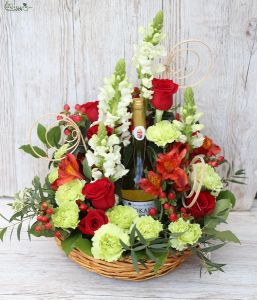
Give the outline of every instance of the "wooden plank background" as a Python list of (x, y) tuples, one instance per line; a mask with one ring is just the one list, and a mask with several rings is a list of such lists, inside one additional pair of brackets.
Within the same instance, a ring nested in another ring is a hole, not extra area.
[[(145, 26), (159, 9), (163, 9), (165, 14), (165, 31), (169, 34), (165, 43), (169, 50), (172, 45), (184, 39), (195, 38), (203, 40), (213, 49), (215, 63), (211, 76), (200, 86), (194, 89), (199, 109), (205, 112), (203, 119), (208, 135), (215, 136), (215, 141), (224, 147), (224, 154), (234, 162), (235, 168), (246, 168), (248, 176), (248, 186), (233, 187), (240, 200), (237, 209), (249, 209), (257, 189), (256, 177), (257, 163), (256, 141), (257, 93), (257, 1), (241, 0), (120, 0), (28, 0), (27, 4), (32, 7), (29, 11), (11, 12), (4, 9), (5, 0), (0, 0), (0, 87), (1, 97), (0, 140), (0, 196), (11, 196), (17, 190), (29, 185), (33, 176), (38, 173), (45, 174), (47, 167), (45, 162), (32, 159), (17, 149), (20, 145), (28, 142), (28, 130), (35, 119), (46, 112), (59, 112), (65, 103), (75, 104), (97, 99), (98, 89), (103, 84), (103, 77), (110, 75), (117, 60), (123, 56), (130, 65), (134, 45), (138, 38), (137, 28), (141, 25)], [(128, 73), (131, 80), (136, 77), (134, 70), (128, 68)], [(16, 0), (17, 5), (25, 2)]]

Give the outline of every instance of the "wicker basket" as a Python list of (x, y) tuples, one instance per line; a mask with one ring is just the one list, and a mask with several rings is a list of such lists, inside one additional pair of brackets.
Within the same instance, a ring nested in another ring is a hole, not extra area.
[[(166, 261), (156, 274), (153, 269), (155, 262), (150, 260), (145, 263), (147, 267), (146, 270), (143, 266), (139, 265), (140, 272), (138, 273), (134, 270), (133, 265), (130, 258), (125, 258), (121, 260), (114, 262), (108, 262), (101, 260), (99, 260), (85, 254), (77, 249), (75, 249), (69, 253), (69, 258), (74, 261), (82, 267), (92, 272), (94, 272), (106, 277), (124, 280), (133, 281), (140, 281), (149, 280), (149, 279), (162, 276), (176, 269), (179, 265), (183, 263), (185, 259), (191, 255), (191, 251), (185, 251), (183, 256), (178, 254), (177, 257), (169, 256)], [(61, 241), (56, 238), (56, 242), (59, 247), (61, 247)]]

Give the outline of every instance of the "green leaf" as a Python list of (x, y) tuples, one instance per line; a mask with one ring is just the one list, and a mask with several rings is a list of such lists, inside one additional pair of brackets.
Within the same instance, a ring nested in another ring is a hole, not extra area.
[(0, 229), (0, 240), (3, 241), (4, 234), (6, 233), (7, 229), (7, 227), (5, 228)]
[(152, 251), (147, 248), (146, 249), (146, 253), (149, 258), (150, 259), (156, 262), (160, 261), (158, 259), (158, 258), (155, 257)]
[(155, 255), (158, 259), (158, 260), (155, 264), (154, 268), (154, 272), (156, 272), (162, 267), (166, 260), (168, 255), (168, 251), (160, 253), (155, 253)]
[(88, 178), (90, 181), (92, 178), (92, 174), (91, 169), (88, 164), (87, 158), (85, 157), (82, 163), (83, 169), (83, 173), (87, 179)]
[(56, 126), (52, 128), (47, 132), (47, 140), (49, 147), (58, 147), (58, 144), (60, 140), (61, 136), (61, 130), (59, 126)]
[(139, 273), (138, 261), (136, 253), (133, 251), (131, 251), (131, 257), (134, 268), (137, 273)]
[[(0, 213), (0, 217), (1, 217), (8, 222), (10, 221), (5, 217), (5, 216)], [(12, 207), (12, 204), (11, 205)]]
[(213, 236), (213, 238), (218, 239), (224, 242), (229, 242), (240, 243), (240, 241), (230, 230), (222, 231), (218, 231), (214, 229), (208, 229), (206, 233)]
[(146, 248), (146, 245), (142, 245), (138, 246), (132, 249), (135, 251), (140, 251)]
[[(28, 144), (26, 145), (24, 145), (19, 148), (20, 149), (36, 158), (45, 157), (47, 157), (47, 155), (44, 150), (43, 150), (40, 148), (36, 146), (32, 146)], [(33, 150), (34, 148), (34, 152)]]
[(236, 171), (235, 174), (236, 175), (245, 175), (245, 169), (240, 169)]
[(137, 225), (134, 225), (131, 231), (130, 236), (130, 245), (133, 246), (135, 241), (136, 226)]
[(90, 256), (93, 256), (91, 250), (92, 246), (92, 242), (90, 240), (82, 238), (83, 237), (81, 237), (77, 239), (74, 244), (74, 248), (76, 248), (80, 250), (82, 252)]
[(218, 224), (222, 223), (221, 222), (219, 218), (222, 218), (223, 222), (224, 221), (227, 219), (229, 212), (232, 207), (232, 205), (230, 199), (222, 199), (217, 201), (213, 212), (211, 215), (205, 216), (204, 221), (204, 227), (207, 228), (215, 228)]
[(130, 249), (127, 244), (125, 244), (120, 238), (120, 243), (123, 248), (127, 251), (130, 250)]
[(18, 226), (17, 231), (17, 237), (20, 242), (20, 237), (22, 225), (22, 221)]
[(71, 234), (68, 238), (63, 241), (62, 242), (61, 244), (62, 248), (66, 255), (68, 255), (76, 246), (76, 242), (80, 239), (82, 238), (82, 234), (78, 232), (75, 232)]
[(38, 123), (37, 130), (37, 134), (40, 140), (43, 144), (47, 145), (46, 136), (46, 129), (42, 124)]
[(139, 239), (142, 244), (147, 244), (147, 243), (143, 236), (137, 228), (135, 229), (136, 231), (136, 233)]
[(202, 252), (206, 252), (205, 253), (214, 251), (224, 246), (226, 244), (224, 243), (220, 244), (207, 247), (201, 249)]
[(224, 199), (229, 199), (232, 205), (232, 207), (234, 207), (236, 202), (236, 199), (234, 195), (231, 191), (227, 190), (223, 191), (221, 191), (218, 196), (217, 199), (217, 200)]

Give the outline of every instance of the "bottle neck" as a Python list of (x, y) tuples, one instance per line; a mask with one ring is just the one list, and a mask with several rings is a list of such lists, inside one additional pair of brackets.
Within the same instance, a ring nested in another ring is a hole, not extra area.
[(146, 120), (144, 103), (144, 99), (140, 98), (136, 98), (133, 100), (132, 113), (132, 120), (133, 134), (134, 140), (139, 141), (143, 141), (145, 137), (146, 124)]

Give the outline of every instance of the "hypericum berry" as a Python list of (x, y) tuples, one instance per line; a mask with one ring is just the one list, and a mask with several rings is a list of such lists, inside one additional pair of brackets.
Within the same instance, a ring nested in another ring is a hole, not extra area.
[(160, 196), (160, 198), (166, 198), (166, 196), (165, 192), (161, 191)]
[(190, 214), (186, 213), (184, 213), (183, 216), (183, 218), (188, 219), (190, 216)]
[(71, 129), (70, 131), (67, 127), (64, 131), (64, 134), (68, 136), (71, 134)]
[(48, 207), (48, 206), (47, 202), (43, 201), (45, 202), (42, 202), (41, 206), (42, 210), (46, 210)]
[(168, 196), (169, 201), (170, 200), (174, 200), (175, 198), (175, 197), (174, 193), (169, 193)]
[(157, 210), (153, 207), (149, 209), (149, 215), (153, 217), (154, 216), (157, 214)]
[(209, 164), (210, 165), (213, 167), (217, 167), (218, 166), (218, 162), (216, 161), (210, 161)]
[(78, 115), (73, 115), (72, 118), (73, 121), (77, 123), (81, 121), (82, 119), (82, 117)]
[(46, 211), (46, 214), (50, 215), (54, 214), (54, 210), (52, 208), (48, 208)]
[(79, 111), (81, 106), (78, 104), (75, 105), (75, 110), (78, 111)]
[(55, 231), (54, 234), (55, 237), (57, 238), (61, 238), (62, 236), (60, 232), (59, 231)]
[(56, 119), (58, 120), (62, 120), (64, 118), (62, 116), (58, 115)]
[(45, 226), (45, 230), (50, 230), (52, 228), (52, 224), (50, 223), (46, 223)]
[(169, 220), (172, 222), (174, 222), (178, 220), (178, 216), (176, 214), (172, 213), (171, 215), (170, 213)]
[(40, 215), (38, 216), (37, 217), (37, 221), (42, 222), (42, 216)]
[(225, 158), (223, 157), (225, 156), (219, 156), (217, 159), (217, 160), (219, 163), (223, 162)]
[(183, 207), (181, 207), (180, 210), (181, 213), (186, 213), (186, 209)]
[(49, 220), (50, 219), (46, 216), (42, 216), (42, 221), (43, 223), (47, 223)]
[(36, 226), (35, 227), (35, 231), (37, 232), (41, 232), (42, 231), (42, 227), (38, 225)]
[(70, 110), (70, 106), (67, 104), (65, 104), (64, 107), (64, 111), (69, 111)]
[(82, 201), (80, 200), (76, 200), (76, 203), (78, 206), (81, 205)]
[(163, 208), (166, 210), (168, 210), (170, 207), (171, 206), (167, 203), (164, 203)]
[(81, 212), (82, 211), (87, 211), (88, 207), (86, 204), (80, 204), (79, 208)]

